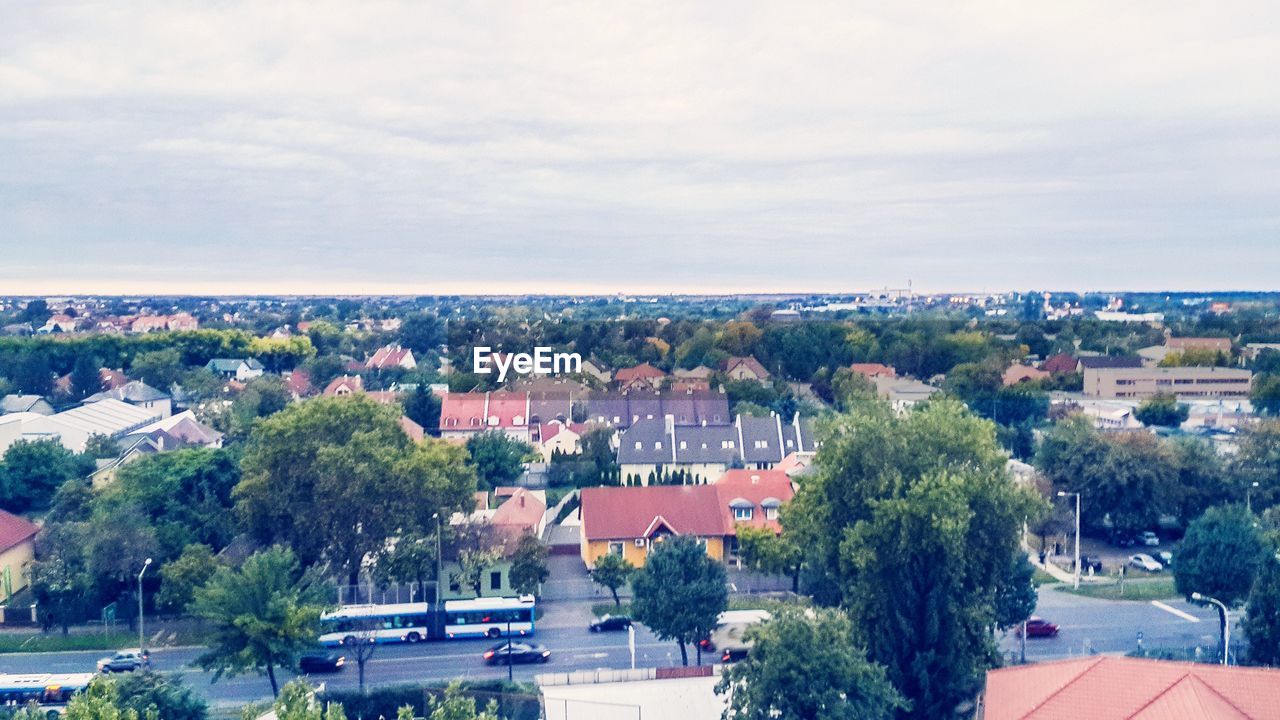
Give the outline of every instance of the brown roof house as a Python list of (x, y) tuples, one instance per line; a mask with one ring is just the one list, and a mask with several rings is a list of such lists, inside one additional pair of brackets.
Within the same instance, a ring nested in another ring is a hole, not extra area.
[(0, 509), (0, 604), (6, 603), (13, 594), (28, 586), (30, 567), (34, 559), (35, 538), (39, 531), (39, 527), (25, 519)]

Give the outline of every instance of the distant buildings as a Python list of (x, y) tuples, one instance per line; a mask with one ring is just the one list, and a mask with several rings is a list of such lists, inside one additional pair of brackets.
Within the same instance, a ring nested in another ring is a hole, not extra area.
[(880, 375), (871, 378), (878, 396), (888, 401), (897, 412), (904, 412), (927, 400), (940, 389), (914, 379), (906, 378), (900, 378)]
[(483, 393), (448, 393), (443, 396), (439, 427), (442, 438), (464, 441), (477, 434), (488, 431), (499, 431), (514, 439), (524, 442), (531, 442), (531, 435), (529, 417), (529, 394), (522, 392), (495, 391)]
[(417, 363), (412, 351), (399, 345), (388, 345), (377, 350), (364, 364), (364, 368), (370, 370), (387, 370), (396, 369), (411, 370), (417, 367)]
[(251, 379), (262, 375), (265, 369), (261, 362), (253, 358), (216, 358), (211, 360), (205, 365), (205, 369), (227, 379), (233, 379), (243, 383)]
[(1084, 395), (1100, 398), (1119, 398), (1142, 399), (1162, 392), (1184, 397), (1248, 398), (1251, 389), (1252, 375), (1250, 370), (1230, 368), (1202, 367), (1127, 368), (1106, 367), (1084, 369)]
[(0, 398), (0, 414), (19, 413), (31, 413), (41, 415), (54, 415), (54, 409), (43, 396), (26, 394), (11, 394)]
[(670, 414), (664, 417), (638, 420), (619, 436), (617, 456), (623, 482), (630, 484), (648, 484), (650, 480), (681, 473), (691, 481), (709, 481), (719, 477), (732, 467), (770, 469), (792, 453), (813, 454), (818, 447), (811, 421), (798, 415), (787, 421), (776, 415), (761, 418), (738, 416), (732, 425), (705, 425), (683, 426), (676, 423)]
[(627, 391), (639, 389), (658, 390), (663, 379), (667, 376), (665, 372), (647, 363), (643, 363), (633, 367), (618, 369), (614, 374), (614, 381), (622, 391)]
[(88, 397), (84, 401), (85, 405), (108, 399), (115, 399), (145, 409), (153, 409), (159, 412), (161, 418), (169, 417), (172, 413), (172, 399), (170, 395), (146, 384), (141, 381), (131, 381), (120, 386), (97, 393)]
[(730, 380), (747, 380), (759, 382), (766, 380), (770, 377), (770, 373), (753, 357), (731, 357), (723, 362), (723, 371)]

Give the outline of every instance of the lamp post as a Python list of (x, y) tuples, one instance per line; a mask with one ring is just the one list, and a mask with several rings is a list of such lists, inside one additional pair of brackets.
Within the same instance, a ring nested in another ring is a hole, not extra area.
[(1222, 634), (1223, 652), (1222, 663), (1224, 666), (1229, 664), (1230, 623), (1228, 613), (1228, 609), (1226, 605), (1217, 599), (1206, 596), (1198, 592), (1193, 592), (1191, 596), (1193, 600), (1215, 604), (1220, 610), (1222, 614), (1222, 622), (1223, 630)]
[(441, 584), (443, 580), (442, 575), (442, 551), (441, 534), (442, 528), (440, 515), (437, 511), (432, 517), (436, 520), (436, 549), (437, 569), (435, 589), (435, 601), (438, 606), (441, 601)]
[(1076, 503), (1075, 524), (1074, 572), (1073, 585), (1075, 589), (1079, 589), (1080, 579), (1080, 555), (1081, 495), (1079, 492), (1069, 493), (1062, 491), (1058, 491), (1057, 497), (1065, 497), (1069, 495), (1074, 495)]
[(513, 663), (512, 653), (511, 622), (510, 617), (508, 614), (507, 625), (507, 651), (508, 679), (509, 683), (513, 681)]
[(145, 652), (144, 612), (143, 593), (143, 588), (142, 583), (145, 572), (152, 562), (152, 558), (147, 557), (145, 560), (141, 570), (138, 575), (138, 607), (139, 629), (139, 653)]
[(1251, 506), (1251, 494), (1252, 490), (1259, 487), (1259, 482), (1254, 480), (1246, 490), (1246, 506), (1247, 512), (1252, 513)]

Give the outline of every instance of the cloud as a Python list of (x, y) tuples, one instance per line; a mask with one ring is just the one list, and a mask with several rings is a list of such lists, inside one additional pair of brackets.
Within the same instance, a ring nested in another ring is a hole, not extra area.
[(1280, 59), (1280, 11), (1270, 2), (1243, 2), (1228, 13), (1213, 3), (976, 3), (890, 7), (880, 3), (493, 3), (321, 2), (9, 3), (0, 32), (0, 248), (0, 282), (73, 284), (154, 282), (140, 267), (227, 287), (278, 286), (285, 272), (294, 289), (367, 286), (486, 291), (507, 288), (846, 289), (914, 281), (917, 287), (1274, 287), (1266, 268), (1279, 266), (1280, 92), (1271, 76)]

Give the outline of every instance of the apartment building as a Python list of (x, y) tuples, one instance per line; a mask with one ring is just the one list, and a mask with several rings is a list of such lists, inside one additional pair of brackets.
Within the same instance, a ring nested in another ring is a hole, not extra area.
[(1100, 398), (1118, 398), (1141, 399), (1163, 392), (1190, 398), (1248, 398), (1251, 388), (1252, 372), (1244, 369), (1209, 367), (1125, 368), (1084, 368), (1084, 395)]

